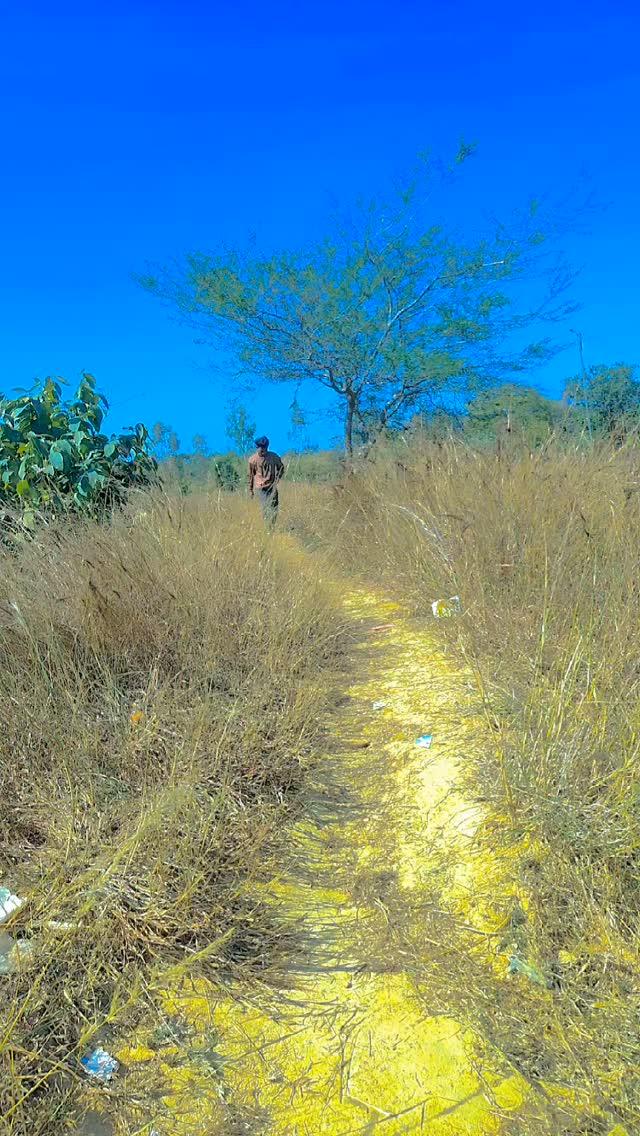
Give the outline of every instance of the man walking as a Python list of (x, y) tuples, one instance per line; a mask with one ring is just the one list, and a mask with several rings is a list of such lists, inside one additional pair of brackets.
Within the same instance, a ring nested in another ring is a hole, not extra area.
[(269, 440), (265, 435), (255, 439), (256, 451), (249, 459), (248, 467), (249, 473), (249, 490), (252, 498), (257, 491), (263, 515), (268, 528), (273, 528), (276, 522), (279, 504), (278, 484), (284, 473), (284, 466), (282, 460), (276, 453), (269, 451)]

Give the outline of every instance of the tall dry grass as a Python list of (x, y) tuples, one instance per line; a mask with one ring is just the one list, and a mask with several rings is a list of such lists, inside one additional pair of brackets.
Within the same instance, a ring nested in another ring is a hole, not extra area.
[[(537, 454), (479, 454), (463, 447), (415, 445), (401, 458), (383, 454), (327, 493), (311, 488), (301, 491), (294, 522), (303, 539), (330, 547), (337, 562), (384, 584), (392, 595), (410, 600), (416, 612), (430, 616), (430, 601), (459, 593), (465, 611), (460, 618), (433, 625), (449, 649), (458, 652), (472, 665), (495, 741), (466, 765), (467, 793), (481, 800), (486, 818), (481, 840), (512, 867), (514, 887), (528, 898), (526, 913), (505, 899), (505, 932), (495, 940), (495, 951), (515, 950), (543, 980), (542, 986), (524, 976), (510, 980), (482, 962), (487, 944), (444, 918), (428, 932), (424, 910), (421, 925), (410, 934), (418, 973), (434, 983), (443, 1003), (490, 1041), (508, 1068), (523, 1072), (535, 1089), (529, 1117), (504, 1126), (511, 1133), (606, 1133), (618, 1122), (630, 1133), (640, 1132), (640, 763), (640, 457), (635, 450), (548, 451)], [(423, 938), (442, 943), (441, 958), (419, 948)]]
[(234, 968), (263, 970), (278, 947), (280, 929), (243, 899), (242, 884), (257, 871), (285, 813), (295, 806), (296, 792), (319, 739), (323, 712), (331, 697), (331, 668), (339, 656), (345, 630), (331, 593), (319, 582), (318, 573), (278, 537), (269, 540), (252, 512), (239, 499), (206, 497), (147, 500), (136, 517), (117, 516), (110, 524), (46, 530), (23, 550), (0, 555), (0, 881), (28, 900), (7, 926), (12, 936), (32, 947), (16, 973), (0, 978), (0, 1111), (7, 1136), (34, 1136), (65, 1131), (74, 1114), (82, 1054), (98, 1042), (107, 1045), (152, 1005), (157, 977), (180, 973), (223, 977)]

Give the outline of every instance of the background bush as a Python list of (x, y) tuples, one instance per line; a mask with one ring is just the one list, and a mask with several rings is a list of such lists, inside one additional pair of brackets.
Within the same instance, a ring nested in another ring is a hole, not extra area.
[(157, 464), (148, 451), (148, 432), (141, 423), (117, 436), (108, 436), (100, 432), (107, 399), (97, 391), (94, 376), (84, 374), (73, 402), (63, 402), (60, 383), (49, 377), (39, 392), (14, 399), (0, 398), (0, 499), (7, 510), (20, 512), (23, 525), (33, 529), (37, 512), (56, 513), (67, 511), (96, 514), (124, 501), (128, 490), (147, 486), (155, 480)]

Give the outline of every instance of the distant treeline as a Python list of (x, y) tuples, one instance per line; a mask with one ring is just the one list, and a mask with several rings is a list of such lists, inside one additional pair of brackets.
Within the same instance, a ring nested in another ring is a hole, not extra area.
[[(170, 483), (178, 481), (184, 492), (201, 484), (229, 490), (243, 488), (247, 482), (247, 457), (232, 451), (227, 453), (209, 455), (198, 453), (184, 454), (178, 453), (159, 461), (162, 479)], [(342, 453), (338, 450), (327, 450), (284, 453), (287, 481), (329, 482), (337, 476), (342, 464)]]
[[(420, 438), (437, 442), (452, 437), (477, 448), (500, 447), (508, 442), (534, 450), (553, 439), (584, 445), (605, 440), (620, 444), (635, 437), (640, 427), (640, 386), (635, 367), (625, 364), (611, 366), (595, 366), (567, 382), (561, 399), (551, 399), (531, 387), (510, 383), (482, 390), (460, 407), (442, 406), (417, 413), (401, 426), (356, 438), (362, 455), (372, 454), (376, 441), (384, 440), (386, 446), (402, 445), (410, 438)], [(179, 481), (184, 491), (197, 484), (207, 484), (230, 490), (243, 487), (246, 480), (246, 449), (249, 445), (249, 435), (240, 436), (238, 448), (222, 454), (210, 454), (201, 435), (196, 435), (192, 453), (182, 453), (176, 434), (171, 428), (158, 423), (153, 429), (154, 447), (165, 481)], [(325, 482), (333, 480), (344, 467), (344, 450), (336, 448), (324, 450), (296, 450), (284, 454), (288, 481)]]
[(510, 434), (534, 448), (547, 442), (552, 435), (567, 436), (572, 440), (612, 440), (619, 443), (636, 434), (640, 425), (640, 382), (636, 376), (636, 367), (625, 364), (616, 364), (612, 366), (595, 366), (567, 382), (561, 399), (557, 400), (546, 397), (535, 389), (514, 383), (483, 390), (470, 399), (461, 414), (453, 409), (440, 409), (430, 414), (415, 416), (412, 425), (434, 436), (459, 434), (475, 445), (491, 444)]

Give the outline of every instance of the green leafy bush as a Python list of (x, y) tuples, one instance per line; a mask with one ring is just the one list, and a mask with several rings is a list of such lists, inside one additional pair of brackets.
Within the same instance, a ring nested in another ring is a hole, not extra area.
[(224, 489), (231, 490), (237, 488), (240, 482), (240, 468), (244, 468), (244, 463), (233, 454), (216, 456), (213, 461), (216, 480), (219, 486)]
[(122, 434), (109, 436), (100, 432), (107, 401), (97, 390), (94, 376), (84, 373), (73, 402), (63, 402), (60, 383), (48, 377), (37, 395), (31, 393), (15, 399), (0, 397), (0, 500), (7, 509), (20, 512), (26, 528), (33, 527), (37, 512), (49, 513), (69, 510), (82, 513), (99, 514), (122, 502), (131, 488), (150, 485), (157, 477), (157, 463), (148, 451), (148, 430), (141, 424), (126, 428)]

